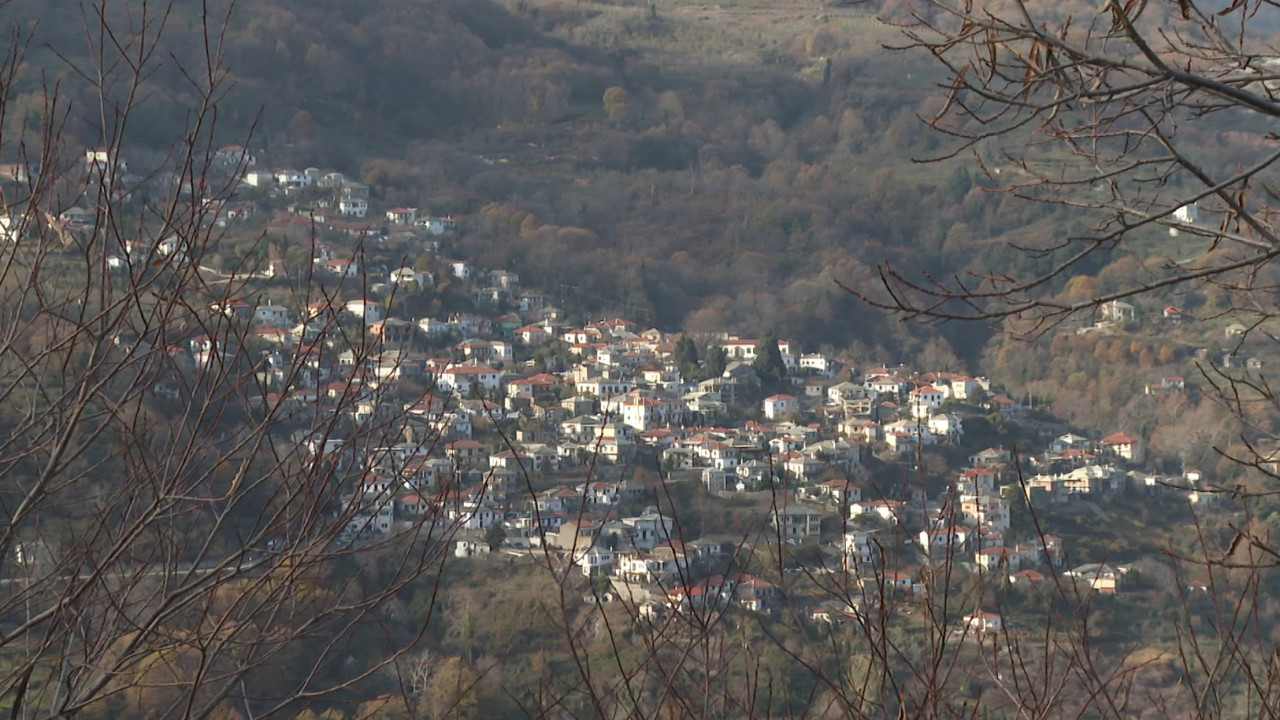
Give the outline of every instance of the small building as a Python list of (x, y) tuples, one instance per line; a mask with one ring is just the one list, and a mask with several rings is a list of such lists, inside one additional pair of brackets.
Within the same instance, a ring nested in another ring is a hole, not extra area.
[(1136, 321), (1136, 311), (1133, 305), (1119, 300), (1114, 300), (1101, 305), (1101, 312), (1103, 319), (1117, 322)]
[(799, 410), (799, 402), (797, 398), (793, 396), (784, 394), (778, 394), (766, 398), (763, 402), (763, 411), (766, 418), (771, 419), (781, 419), (793, 414)]
[(367, 299), (349, 300), (345, 305), (346, 312), (355, 317), (361, 319), (367, 326), (385, 320), (386, 314), (385, 306), (381, 302)]
[(418, 208), (408, 208), (398, 207), (386, 210), (385, 217), (390, 224), (396, 226), (410, 226), (416, 223), (418, 215)]
[(1090, 589), (1101, 594), (1114, 595), (1118, 590), (1122, 578), (1127, 572), (1127, 568), (1123, 568), (1106, 564), (1090, 563), (1064, 572), (1063, 575), (1088, 584)]
[(1104, 449), (1113, 455), (1134, 463), (1141, 463), (1144, 458), (1144, 449), (1141, 439), (1135, 437), (1122, 432), (1118, 432), (1104, 438), (1101, 442)]
[(1200, 213), (1198, 205), (1195, 202), (1178, 207), (1172, 214), (1175, 221), (1185, 224), (1196, 224), (1200, 218)]
[(788, 539), (818, 537), (821, 530), (821, 514), (815, 510), (799, 504), (790, 504), (782, 508), (778, 508), (772, 513), (771, 522), (781, 536)]
[(983, 611), (979, 611), (965, 616), (964, 620), (970, 629), (977, 632), (1000, 632), (1004, 627), (1003, 618), (1000, 614)]
[(879, 547), (873, 540), (874, 531), (854, 530), (845, 533), (843, 539), (843, 563), (845, 571), (852, 572), (864, 571), (871, 568), (878, 554)]
[(906, 508), (902, 501), (884, 499), (855, 502), (851, 502), (849, 506), (850, 518), (855, 519), (865, 516), (878, 518), (890, 522), (896, 523), (900, 522)]

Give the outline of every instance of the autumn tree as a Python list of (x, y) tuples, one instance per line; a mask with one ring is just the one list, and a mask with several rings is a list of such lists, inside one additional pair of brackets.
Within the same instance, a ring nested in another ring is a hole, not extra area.
[(424, 716), (433, 720), (466, 720), (480, 717), (477, 687), (482, 677), (459, 657), (440, 658), (432, 665), (430, 678), (421, 689), (417, 704)]
[(605, 112), (609, 119), (615, 121), (622, 121), (630, 115), (630, 94), (626, 89), (618, 86), (612, 86), (606, 90), (603, 96), (603, 103)]

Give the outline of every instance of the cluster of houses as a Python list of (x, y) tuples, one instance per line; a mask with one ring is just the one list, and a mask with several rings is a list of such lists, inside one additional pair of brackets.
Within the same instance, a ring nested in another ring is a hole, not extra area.
[[(414, 207), (381, 208), (367, 185), (346, 177), (343, 173), (311, 167), (302, 170), (260, 168), (256, 155), (241, 145), (219, 147), (211, 156), (208, 173), (233, 179), (239, 185), (234, 197), (203, 197), (198, 210), (203, 223), (224, 227), (270, 212), (266, 228), (277, 233), (298, 232), (312, 237), (317, 233), (329, 233), (352, 238), (390, 240), (414, 239), (430, 250), (435, 239), (457, 229), (458, 220), (451, 216), (438, 216)], [(173, 189), (190, 196), (200, 189), (191, 179), (169, 172), (154, 173), (145, 180), (129, 175), (126, 161), (108, 148), (87, 147), (82, 165), (86, 187), (80, 202), (51, 213), (23, 213), (20, 208), (8, 208), (0, 213), (0, 239), (14, 241), (48, 230), (65, 241), (84, 235), (100, 225), (105, 215), (95, 204), (103, 195), (98, 188), (107, 184), (107, 196), (116, 202), (129, 201), (138, 190), (156, 200)], [(184, 240), (168, 233), (155, 236), (135, 238), (110, 259), (111, 269), (122, 270), (133, 261), (186, 261), (193, 253)], [(354, 277), (361, 273), (353, 252), (344, 248), (335, 257), (317, 255), (315, 261), (320, 270)], [(7, 170), (5, 178), (29, 177), (38, 172), (14, 167)], [(274, 275), (279, 258), (272, 258), (264, 275)], [(280, 207), (271, 211), (262, 202), (270, 200), (269, 207)]]
[[(727, 542), (684, 541), (672, 534), (670, 519), (653, 513), (621, 517), (616, 503), (653, 501), (652, 490), (604, 480), (612, 467), (625, 468), (641, 454), (661, 465), (669, 477), (703, 482), (713, 494), (786, 489), (785, 502), (763, 519), (780, 539), (801, 544), (822, 538), (824, 517), (842, 516), (841, 504), (859, 500), (865, 454), (877, 448), (902, 453), (919, 444), (955, 443), (962, 437), (961, 415), (942, 411), (950, 400), (962, 402), (998, 397), (984, 380), (949, 374), (912, 375), (906, 368), (875, 368), (859, 376), (830, 356), (797, 353), (792, 343), (778, 343), (793, 391), (763, 396), (751, 362), (760, 342), (729, 335), (702, 338), (723, 348), (729, 360), (722, 374), (699, 381), (682, 378), (673, 353), (679, 337), (617, 318), (570, 326), (536, 293), (523, 291), (515, 272), (487, 272), (461, 260), (438, 259), (433, 268), (483, 290), (502, 290), (492, 311), (419, 318), (394, 317), (386, 303), (366, 296), (339, 301), (340, 294), (302, 306), (228, 299), (213, 302), (209, 310), (247, 332), (192, 336), (185, 347), (193, 371), (227, 365), (246, 352), (254, 359), (258, 386), (265, 390), (255, 406), (294, 427), (293, 441), (313, 457), (331, 459), (349, 478), (336, 509), (348, 541), (364, 541), (440, 519), (458, 530), (456, 553), (467, 556), (501, 547), (558, 547), (589, 576), (602, 574), (630, 584), (670, 584), (684, 573), (688, 562), (725, 553)], [(734, 598), (762, 606), (778, 596), (759, 579), (734, 587)], [(430, 285), (432, 272), (401, 267), (377, 283)], [(551, 347), (559, 366), (531, 365), (524, 359), (541, 347)], [(557, 486), (557, 477), (581, 477), (590, 463), (595, 481)], [(374, 444), (360, 433), (373, 425), (388, 431)], [(345, 432), (315, 433), (335, 415)], [(406, 385), (427, 390), (408, 399), (401, 390)], [(552, 489), (531, 494), (530, 478)]]
[[(1155, 313), (1145, 314), (1132, 304), (1119, 300), (1112, 300), (1099, 306), (1099, 320), (1074, 330), (1076, 335), (1086, 335), (1095, 334), (1112, 335), (1120, 331), (1123, 325), (1144, 322), (1167, 330), (1196, 322), (1197, 318), (1189, 311), (1175, 305), (1164, 306)], [(1238, 369), (1257, 370), (1264, 366), (1263, 357), (1246, 355), (1246, 350), (1261, 350), (1266, 338), (1252, 338), (1250, 328), (1239, 322), (1234, 322), (1223, 328), (1226, 349), (1211, 361), (1226, 370)], [(1185, 392), (1187, 388), (1184, 377), (1170, 376), (1161, 378), (1144, 386), (1145, 394), (1159, 396)], [(1209, 360), (1209, 347), (1202, 347), (1194, 353), (1198, 360)]]
[[(1085, 334), (1112, 329), (1121, 324), (1137, 322), (1142, 316), (1133, 304), (1120, 300), (1114, 300), (1102, 304), (1099, 308), (1100, 320), (1092, 325), (1077, 331), (1078, 334)], [(1175, 326), (1193, 322), (1196, 320), (1193, 314), (1186, 310), (1177, 306), (1170, 305), (1161, 308), (1158, 315), (1154, 318), (1158, 323), (1169, 326)]]
[[(699, 537), (663, 511), (655, 488), (624, 478), (637, 461), (660, 467), (667, 481), (701, 482), (712, 496), (756, 497), (762, 537), (777, 543), (831, 547), (841, 570), (906, 596), (920, 593), (926, 567), (940, 555), (970, 564), (977, 573), (1002, 573), (1012, 582), (1037, 582), (1066, 563), (1065, 543), (1055, 536), (1007, 541), (1014, 501), (1054, 502), (1122, 490), (1135, 476), (1116, 468), (1143, 463), (1142, 440), (1118, 432), (1097, 442), (1067, 434), (1030, 462), (1037, 473), (1018, 483), (1009, 452), (997, 447), (977, 453), (944, 493), (930, 498), (920, 489), (881, 487), (863, 466), (870, 455), (911, 458), (924, 446), (961, 444), (966, 416), (997, 413), (1015, 422), (1029, 411), (981, 377), (885, 366), (858, 371), (832, 356), (804, 352), (785, 339), (776, 346), (788, 373), (782, 387), (766, 395), (752, 363), (762, 350), (758, 339), (725, 334), (694, 338), (724, 351), (725, 368), (714, 377), (684, 378), (675, 354), (679, 336), (614, 317), (573, 325), (539, 292), (522, 288), (518, 274), (436, 254), (428, 267), (402, 267), (376, 278), (342, 242), (317, 242), (314, 263), (336, 281), (336, 291), (297, 307), (275, 294), (213, 301), (209, 313), (247, 331), (198, 334), (176, 348), (194, 374), (250, 356), (260, 393), (252, 410), (277, 418), (301, 453), (342, 469), (332, 508), (344, 542), (358, 543), (447, 522), (457, 556), (550, 549), (590, 578), (607, 578), (614, 588), (661, 609), (735, 603), (756, 611), (774, 608), (785, 600), (782, 587), (758, 577), (724, 574), (742, 537)], [(368, 188), (332, 172), (261, 171), (244, 148), (223, 148), (221, 160), (242, 170), (245, 184), (309, 201), (271, 222), (331, 223), (355, 237), (374, 230), (340, 223), (368, 223)], [(470, 291), (476, 310), (407, 318), (390, 299), (401, 289), (428, 289), (443, 275)], [(383, 227), (436, 235), (456, 228), (456, 220), (419, 214), (416, 208), (390, 208)], [(1118, 572), (1105, 565), (1089, 579), (1099, 592), (1115, 592)], [(1165, 478), (1142, 477), (1148, 487), (1170, 487)], [(173, 395), (176, 389), (158, 382), (156, 394)]]
[[(349, 178), (340, 172), (313, 167), (300, 170), (292, 168), (260, 169), (254, 156), (241, 146), (228, 146), (218, 150), (217, 157), (238, 172), (242, 186), (265, 192), (271, 197), (293, 201), (286, 210), (275, 213), (267, 226), (276, 230), (299, 226), (308, 231), (312, 229), (335, 231), (353, 237), (374, 237), (384, 234), (424, 233), (429, 236), (438, 237), (457, 228), (457, 219), (451, 216), (436, 216), (415, 207), (385, 207), (375, 214), (373, 209), (381, 206), (371, 195), (367, 184)], [(249, 213), (257, 206), (248, 208)]]
[[(865, 490), (852, 485), (842, 488), (853, 528), (844, 534), (844, 561), (846, 569), (906, 593), (922, 593), (926, 565), (961, 563), (981, 574), (996, 574), (1003, 582), (1032, 584), (1046, 581), (1046, 573), (1055, 572), (1092, 591), (1110, 595), (1122, 589), (1128, 566), (1093, 562), (1069, 569), (1065, 540), (1057, 535), (1034, 533), (1018, 542), (1010, 542), (1011, 502), (1046, 509), (1073, 499), (1100, 500), (1123, 493), (1139, 492), (1175, 495), (1180, 501), (1212, 507), (1222, 496), (1198, 471), (1187, 471), (1178, 476), (1159, 476), (1132, 469), (1145, 459), (1142, 440), (1119, 431), (1095, 441), (1069, 433), (1055, 438), (1043, 452), (1027, 457), (1021, 472), (1006, 449), (993, 447), (969, 457), (970, 466), (957, 474), (945, 493), (930, 500), (919, 490), (897, 498), (864, 498)], [(900, 538), (911, 538), (920, 552), (922, 567), (888, 572), (876, 566), (886, 547), (894, 547)], [(1000, 617), (979, 611), (965, 621), (978, 631), (997, 630), (1003, 627)]]
[[(408, 207), (381, 207), (365, 184), (321, 168), (262, 169), (249, 149), (230, 145), (215, 152), (215, 163), (247, 188), (289, 203), (266, 220), (268, 229), (348, 238), (312, 242), (315, 270), (337, 283), (338, 291), (297, 307), (275, 295), (219, 299), (208, 310), (248, 332), (195, 334), (169, 353), (193, 373), (226, 367), (248, 353), (261, 394), (253, 410), (277, 417), (303, 455), (333, 463), (343, 478), (331, 506), (344, 542), (360, 543), (445, 522), (457, 556), (550, 549), (588, 578), (608, 580), (613, 592), (638, 600), (647, 613), (735, 604), (755, 612), (775, 609), (788, 600), (781, 585), (744, 573), (726, 574), (745, 536), (698, 536), (659, 508), (656, 488), (624, 478), (637, 459), (660, 466), (667, 481), (701, 482), (712, 496), (768, 497), (759, 511), (757, 540), (834, 548), (839, 569), (864, 586), (865, 596), (922, 594), (929, 569), (941, 561), (962, 563), (977, 573), (1032, 585), (1057, 572), (1105, 595), (1119, 591), (1126, 567), (1094, 563), (1068, 569), (1067, 543), (1055, 534), (1012, 538), (1013, 507), (1026, 500), (1039, 507), (1137, 489), (1180, 493), (1194, 503), (1211, 504), (1219, 497), (1196, 471), (1170, 478), (1135, 472), (1145, 459), (1142, 439), (1120, 432), (1096, 440), (1065, 434), (1019, 469), (1003, 447), (977, 452), (939, 495), (901, 484), (883, 487), (863, 467), (870, 453), (911, 458), (925, 446), (961, 444), (965, 418), (979, 412), (1021, 420), (1030, 411), (979, 376), (884, 366), (857, 370), (828, 355), (804, 352), (784, 339), (776, 346), (787, 372), (785, 387), (766, 395), (752, 364), (763, 351), (758, 339), (725, 334), (695, 338), (724, 352), (726, 367), (715, 377), (683, 378), (675, 351), (680, 336), (612, 317), (576, 325), (511, 269), (485, 269), (466, 259), (440, 255), (442, 236), (457, 230), (459, 221)], [(414, 318), (393, 310), (395, 292), (430, 289), (444, 276), (467, 288), (477, 310)], [(352, 246), (368, 238), (412, 238), (436, 254), (428, 267), (400, 267), (376, 278)], [(128, 258), (186, 256), (179, 238), (137, 240), (123, 249)], [(211, 201), (207, 211), (222, 226), (260, 214), (257, 201)], [(105, 149), (86, 150), (85, 171), (103, 183), (128, 169)], [(84, 231), (100, 221), (95, 210), (74, 205), (55, 218), (62, 231)], [(1116, 300), (1101, 307), (1102, 321), (1083, 333), (1137, 320), (1134, 306)], [(1001, 615), (979, 610), (963, 619), (976, 632), (1003, 629)], [(1184, 392), (1183, 377), (1165, 377), (1145, 387), (1148, 395)], [(17, 239), (27, 231), (16, 216), (0, 215), (0, 238)], [(1192, 322), (1192, 315), (1172, 305), (1160, 314), (1166, 325)], [(179, 383), (158, 382), (156, 395), (177, 398)], [(813, 614), (828, 619), (857, 609), (823, 607)]]
[[(459, 314), (416, 321), (389, 318), (379, 302), (364, 299), (308, 306), (299, 317), (284, 306), (223, 303), (216, 312), (238, 315), (255, 327), (250, 336), (263, 342), (262, 409), (315, 421), (327, 412), (341, 413), (353, 432), (368, 423), (395, 419), (396, 433), (383, 444), (356, 454), (344, 437), (296, 437), (311, 453), (340, 459), (359, 479), (343, 492), (339, 513), (350, 541), (375, 538), (440, 519), (456, 530), (455, 553), (465, 557), (501, 549), (553, 548), (589, 577), (602, 577), (663, 608), (731, 601), (753, 609), (770, 609), (783, 600), (781, 588), (760, 578), (717, 575), (736, 544), (732, 537), (691, 537), (654, 506), (629, 515), (618, 508), (652, 505), (655, 490), (622, 479), (604, 480), (642, 454), (661, 464), (673, 480), (701, 481), (713, 495), (764, 491), (776, 500), (759, 518), (769, 537), (795, 544), (831, 541), (843, 546), (843, 567), (865, 582), (884, 583), (907, 595), (922, 591), (923, 569), (884, 568), (883, 550), (891, 538), (910, 538), (923, 559), (946, 553), (982, 572), (1003, 572), (1011, 582), (1037, 582), (1066, 561), (1061, 539), (1051, 536), (1012, 544), (1004, 541), (1017, 491), (1038, 503), (1123, 490), (1130, 477), (1115, 466), (1142, 462), (1142, 441), (1120, 432), (1096, 441), (1065, 434), (1029, 463), (1042, 471), (1020, 484), (1012, 483), (1010, 452), (994, 447), (975, 454), (946, 494), (930, 499), (922, 491), (901, 490), (892, 498), (877, 490), (861, 466), (866, 452), (959, 440), (961, 414), (954, 414), (954, 434), (933, 431), (949, 399), (964, 402), (999, 397), (983, 379), (876, 367), (857, 377), (832, 358), (794, 355), (788, 342), (779, 345), (795, 374), (796, 395), (770, 395), (748, 410), (740, 404), (755, 388), (742, 337), (714, 337), (734, 359), (720, 377), (686, 383), (674, 362), (674, 336), (617, 318), (570, 327), (558, 324), (543, 308), (512, 309), (493, 317)], [(518, 362), (532, 347), (555, 344), (570, 361), (555, 372)], [(190, 342), (195, 365), (217, 362), (217, 344), (204, 335)], [(429, 390), (411, 402), (393, 404), (390, 391), (405, 379)], [(365, 338), (369, 344), (343, 346), (329, 341), (326, 327), (364, 328), (340, 336)], [(420, 347), (426, 337), (451, 339), (440, 357)], [(1114, 593), (1104, 577), (1094, 589)], [(506, 287), (518, 296), (518, 287), (509, 276)], [(988, 404), (985, 411), (1003, 412), (1003, 405)]]

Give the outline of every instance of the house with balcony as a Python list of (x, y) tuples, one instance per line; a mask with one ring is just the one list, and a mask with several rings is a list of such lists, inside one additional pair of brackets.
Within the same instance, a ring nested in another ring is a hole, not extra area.
[(821, 523), (822, 515), (816, 510), (800, 504), (788, 504), (779, 508), (775, 508), (771, 514), (770, 521), (771, 525), (784, 539), (799, 538), (815, 538), (821, 535)]

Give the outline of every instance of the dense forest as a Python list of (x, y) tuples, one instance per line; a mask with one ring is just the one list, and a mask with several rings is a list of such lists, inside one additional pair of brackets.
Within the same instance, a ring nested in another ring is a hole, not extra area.
[[(877, 24), (872, 7), (830, 7), (817, 17), (798, 5), (778, 7), (780, 21), (763, 22), (767, 7), (737, 6), (712, 17), (678, 4), (426, 2), (304, 3), (281, 0), (235, 7), (225, 32), (214, 40), (229, 69), (217, 107), (225, 142), (246, 142), (276, 166), (330, 166), (365, 178), (387, 204), (414, 205), (467, 216), (466, 248), (492, 267), (520, 266), (563, 304), (619, 312), (667, 329), (742, 331), (781, 328), (810, 347), (856, 345), (865, 357), (885, 360), (922, 351), (932, 333), (885, 321), (836, 285), (875, 291), (878, 262), (938, 274), (1053, 260), (1010, 251), (1007, 240), (1066, 236), (1077, 223), (1059, 212), (986, 191), (985, 169), (965, 158), (924, 166), (911, 161), (941, 152), (940, 139), (921, 122), (939, 107), (925, 59), (883, 49), (889, 30)], [(82, 97), (67, 110), (65, 131), (87, 145), (121, 133), (138, 158), (156, 157), (188, 119), (192, 79), (184, 71), (195, 8), (177, 2), (164, 20), (166, 61), (140, 87), (115, 89), (146, 98), (127, 128), (100, 127), (89, 78), (78, 74), (76, 56), (60, 54), (19, 80), (15, 111), (6, 117), (11, 138), (37, 113), (49, 82), (81, 88)], [(84, 46), (78, 5), (48, 3), (30, 37), (32, 48)], [(957, 347), (930, 345), (938, 369), (977, 360), (984, 334), (943, 328)], [(119, 23), (158, 26), (162, 19), (132, 16), (117, 8)]]

